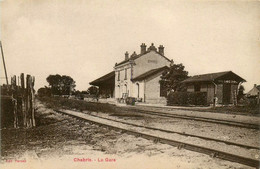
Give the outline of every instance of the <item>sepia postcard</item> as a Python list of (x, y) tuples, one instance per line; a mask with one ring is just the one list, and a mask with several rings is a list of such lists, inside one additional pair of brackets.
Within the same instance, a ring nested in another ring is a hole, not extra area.
[(231, 0), (223, 1), (201, 0), (82, 0), (0, 0), (1, 93), (0, 169), (44, 169), (48, 168), (63, 169), (233, 169), (260, 168), (260, 1), (239, 1)]

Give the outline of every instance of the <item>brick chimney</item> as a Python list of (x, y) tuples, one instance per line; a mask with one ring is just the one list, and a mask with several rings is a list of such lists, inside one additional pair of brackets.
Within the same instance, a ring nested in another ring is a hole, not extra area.
[(133, 54), (131, 54), (130, 58), (132, 58), (138, 55), (136, 53), (134, 50)]
[(154, 43), (152, 43), (150, 47), (149, 46), (148, 51), (153, 51), (151, 50), (156, 51), (157, 51), (157, 49), (154, 45)]
[(257, 87), (257, 84), (254, 84), (254, 87)]
[(141, 52), (140, 53), (142, 54), (146, 52), (146, 47), (145, 43), (142, 43), (140, 47), (141, 47)]
[(129, 58), (129, 54), (126, 50), (125, 56), (125, 60), (128, 60)]
[(162, 55), (164, 55), (164, 49), (163, 45), (161, 45), (157, 48), (159, 49), (159, 53)]

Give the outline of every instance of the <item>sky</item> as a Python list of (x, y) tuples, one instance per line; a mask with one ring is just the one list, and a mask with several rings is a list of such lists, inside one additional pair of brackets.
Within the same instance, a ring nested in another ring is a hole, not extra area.
[[(254, 1), (184, 1), (162, 0), (133, 0), (129, 1), (115, 0), (75, 0), (71, 1), (65, 0), (1, 0), (0, 5), (0, 37), (3, 47), (9, 81), (11, 76), (23, 73), (35, 76), (36, 82), (35, 86), (36, 90), (47, 85), (46, 78), (51, 74), (58, 74), (71, 76), (76, 82), (76, 90), (87, 90), (91, 81), (113, 70), (114, 65), (124, 59), (124, 54), (127, 50), (130, 54), (135, 51), (140, 54), (140, 45), (145, 42), (148, 47), (153, 43), (157, 46), (164, 45), (165, 56), (177, 63), (182, 63), (190, 76), (200, 74), (227, 71), (231, 70), (246, 80), (244, 84), (246, 91), (250, 90), (254, 84), (260, 84), (260, 2)], [(5, 83), (3, 67), (1, 61), (1, 84)]]

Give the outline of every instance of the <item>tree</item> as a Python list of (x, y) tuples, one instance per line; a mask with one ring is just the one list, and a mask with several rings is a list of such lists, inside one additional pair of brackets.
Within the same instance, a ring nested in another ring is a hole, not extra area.
[(240, 85), (239, 90), (238, 88), (238, 93), (237, 100), (240, 100), (244, 95), (244, 91), (245, 89), (243, 85)]
[(87, 93), (91, 95), (98, 95), (99, 90), (98, 89), (97, 87), (93, 86), (92, 86), (88, 88)]
[(46, 86), (45, 87), (39, 88), (37, 92), (38, 96), (42, 97), (45, 96), (51, 96), (51, 89)]
[(49, 75), (46, 80), (47, 80), (51, 89), (51, 93), (54, 95), (68, 95), (73, 91), (75, 90), (75, 81), (69, 76), (64, 75), (62, 76), (58, 74), (54, 75)]
[(51, 89), (51, 93), (54, 95), (61, 95), (61, 75), (57, 74), (55, 75), (49, 75), (46, 80), (48, 81), (46, 82), (48, 82)]
[(183, 91), (185, 90), (185, 86), (180, 83), (182, 81), (189, 77), (188, 74), (188, 72), (183, 69), (186, 67), (181, 64), (171, 64), (170, 68), (168, 69), (164, 72), (163, 73), (161, 77), (160, 83), (166, 91)]
[(61, 77), (61, 86), (62, 94), (68, 95), (75, 90), (75, 81), (69, 76), (68, 76), (65, 75)]

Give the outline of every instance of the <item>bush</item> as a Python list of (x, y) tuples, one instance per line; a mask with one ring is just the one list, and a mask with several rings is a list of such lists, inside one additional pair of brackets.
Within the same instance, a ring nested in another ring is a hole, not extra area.
[(51, 94), (51, 89), (49, 88), (43, 87), (39, 89), (38, 89), (37, 93), (39, 97), (49, 96), (50, 98)]
[(205, 92), (171, 92), (167, 97), (167, 105), (171, 106), (172, 105), (204, 105), (204, 106), (208, 105), (207, 102), (207, 93)]

